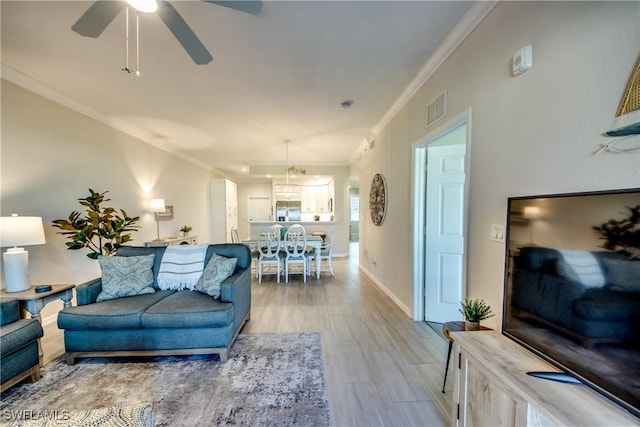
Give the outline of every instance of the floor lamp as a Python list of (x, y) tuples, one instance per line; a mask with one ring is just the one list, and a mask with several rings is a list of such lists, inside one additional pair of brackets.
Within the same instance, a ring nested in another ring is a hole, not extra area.
[(153, 240), (157, 242), (163, 240), (160, 238), (159, 227), (159, 222), (158, 213), (164, 213), (166, 209), (164, 199), (151, 199), (150, 204), (150, 211), (155, 213), (155, 219), (157, 226), (157, 238)]
[(43, 226), (42, 218), (38, 217), (18, 216), (16, 213), (8, 217), (0, 217), (0, 246), (5, 247), (10, 247), (3, 254), (5, 284), (6, 292), (18, 292), (26, 290), (30, 288), (29, 272), (28, 265), (28, 252), (22, 246), (38, 245), (46, 243)]

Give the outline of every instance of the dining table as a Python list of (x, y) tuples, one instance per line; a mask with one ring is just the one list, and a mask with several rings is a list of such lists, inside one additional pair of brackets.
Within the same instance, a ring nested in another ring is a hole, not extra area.
[[(323, 241), (322, 237), (318, 236), (311, 235), (306, 238), (307, 245), (315, 249), (316, 276), (317, 279), (320, 279), (320, 274), (321, 258), (320, 254)], [(241, 244), (242, 243), (250, 247), (258, 247), (259, 242), (258, 236), (252, 236), (251, 238), (242, 240)], [(280, 241), (281, 244), (284, 244), (284, 241)]]

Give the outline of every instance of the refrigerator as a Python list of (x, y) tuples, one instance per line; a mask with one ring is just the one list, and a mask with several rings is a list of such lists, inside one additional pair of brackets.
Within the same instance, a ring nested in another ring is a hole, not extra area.
[(276, 201), (276, 221), (300, 221), (301, 217), (301, 201)]

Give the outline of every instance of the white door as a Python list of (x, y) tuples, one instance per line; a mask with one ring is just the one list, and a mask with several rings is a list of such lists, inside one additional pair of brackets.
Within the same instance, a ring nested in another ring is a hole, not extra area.
[(425, 269), (424, 275), (426, 284), (425, 297), (426, 320), (440, 323), (460, 319), (459, 304), (463, 294), (464, 284), (464, 243), (465, 159), (465, 142), (462, 138), (462, 144), (439, 146), (429, 146), (427, 164), (427, 181)]
[(268, 197), (248, 197), (248, 221), (271, 221), (271, 199)]

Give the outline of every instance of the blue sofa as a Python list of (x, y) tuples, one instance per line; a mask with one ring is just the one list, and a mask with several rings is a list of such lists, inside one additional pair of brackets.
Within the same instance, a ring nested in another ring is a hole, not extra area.
[(251, 255), (248, 247), (240, 244), (216, 244), (207, 246), (205, 266), (214, 253), (229, 258), (238, 258), (234, 273), (221, 283), (221, 296), (219, 300), (200, 292), (188, 290), (178, 291), (159, 290), (157, 283), (158, 273), (165, 247), (120, 247), (116, 256), (137, 256), (154, 254), (153, 275), (156, 292), (96, 302), (102, 288), (101, 278), (76, 286), (77, 306), (65, 308), (58, 314), (58, 327), (63, 330), (67, 363), (72, 365), (78, 357), (148, 356), (198, 354), (219, 354), (221, 361), (226, 362), (230, 348), (245, 322), (249, 319), (251, 303)]
[(630, 260), (627, 255), (606, 251), (590, 252), (597, 265), (589, 272), (601, 282), (589, 285), (574, 274), (559, 250), (545, 247), (524, 247), (514, 259), (512, 282), (512, 307), (520, 317), (528, 317), (544, 323), (576, 338), (586, 346), (590, 346), (600, 343), (631, 343), (640, 341), (640, 260)]
[(38, 339), (43, 336), (43, 329), (37, 319), (20, 319), (20, 310), (18, 300), (11, 298), (3, 298), (0, 302), (0, 353), (1, 391), (5, 390), (26, 378), (30, 377), (33, 382), (37, 381), (40, 377), (40, 369), (38, 349)]

